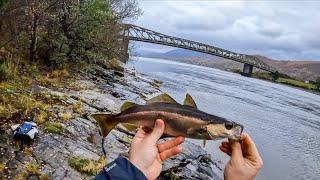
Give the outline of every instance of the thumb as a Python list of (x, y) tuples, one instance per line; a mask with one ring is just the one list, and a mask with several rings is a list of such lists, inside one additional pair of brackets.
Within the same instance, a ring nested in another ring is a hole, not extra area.
[(158, 119), (155, 121), (155, 125), (150, 135), (149, 136), (151, 140), (152, 138), (152, 141), (157, 142), (160, 137), (161, 137), (163, 133), (165, 128), (165, 125), (163, 121), (164, 120)]
[(238, 141), (230, 141), (231, 153), (231, 160), (236, 163), (242, 163), (243, 161), (243, 156), (242, 152), (241, 145)]

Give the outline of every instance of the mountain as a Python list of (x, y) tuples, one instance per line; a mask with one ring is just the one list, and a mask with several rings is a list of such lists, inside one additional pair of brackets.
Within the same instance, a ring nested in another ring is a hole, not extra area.
[[(164, 53), (144, 52), (143, 51), (138, 53), (140, 57), (158, 58), (171, 60), (193, 64), (211, 67), (224, 70), (237, 69), (242, 69), (243, 65), (244, 64), (223, 58), (189, 50), (181, 49), (175, 49)], [(314, 80), (320, 76), (320, 61), (289, 61), (275, 60), (264, 56), (258, 55), (254, 55), (269, 65), (276, 68), (280, 72), (288, 75), (297, 79), (304, 80)]]
[(275, 67), (280, 72), (282, 72), (298, 79), (305, 80), (314, 80), (318, 77), (320, 77), (320, 61), (288, 61), (274, 60), (263, 56), (257, 55), (255, 56), (258, 57), (258, 58), (271, 66)]

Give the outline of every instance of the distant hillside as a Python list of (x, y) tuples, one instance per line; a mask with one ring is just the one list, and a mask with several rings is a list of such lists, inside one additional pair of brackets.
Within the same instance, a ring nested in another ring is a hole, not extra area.
[[(164, 53), (142, 52), (138, 52), (141, 57), (159, 58), (178, 61), (188, 63), (194, 64), (211, 67), (224, 70), (237, 69), (242, 69), (243, 64), (230, 60), (219, 57), (201, 53), (183, 49), (175, 49)], [(288, 61), (274, 60), (260, 55), (256, 55), (258, 58), (271, 66), (279, 70), (279, 72), (287, 74), (295, 78), (302, 80), (315, 80), (320, 74), (320, 61)]]
[(262, 56), (257, 55), (258, 58), (271, 66), (272, 66), (278, 69), (279, 71), (289, 75), (298, 79), (307, 80), (314, 80), (318, 77), (320, 76), (320, 61), (285, 61), (275, 60)]

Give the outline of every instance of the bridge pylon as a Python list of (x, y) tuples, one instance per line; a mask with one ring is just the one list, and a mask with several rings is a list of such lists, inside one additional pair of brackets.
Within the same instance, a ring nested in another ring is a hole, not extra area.
[(253, 70), (253, 65), (248, 64), (244, 63), (243, 70), (243, 72), (241, 74), (245, 76), (251, 77)]

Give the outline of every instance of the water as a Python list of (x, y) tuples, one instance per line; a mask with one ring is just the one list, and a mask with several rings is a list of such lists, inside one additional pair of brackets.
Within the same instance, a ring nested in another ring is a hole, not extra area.
[[(297, 89), (282, 85), (251, 78), (244, 77), (240, 75), (215, 69), (180, 63), (162, 60), (146, 58), (140, 58), (129, 62), (138, 71), (159, 80), (163, 81), (161, 89), (174, 97), (178, 102), (182, 102), (186, 92), (190, 93), (194, 98), (197, 103), (198, 108), (209, 113), (217, 115), (237, 121), (244, 125), (245, 129), (253, 138), (256, 143), (264, 161), (264, 166), (261, 172), (257, 178), (262, 180), (267, 179), (320, 179), (320, 96)], [(219, 142), (214, 142), (210, 141), (205, 149), (216, 159), (220, 159), (225, 164), (228, 159), (223, 153), (218, 150)], [(197, 141), (197, 143), (202, 144), (202, 142)]]

